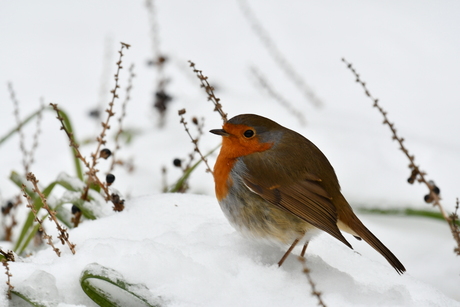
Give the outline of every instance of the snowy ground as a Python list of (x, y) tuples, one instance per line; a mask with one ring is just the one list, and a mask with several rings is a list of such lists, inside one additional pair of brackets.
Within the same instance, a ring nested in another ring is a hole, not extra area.
[[(378, 97), (418, 162), (440, 188), (445, 208), (452, 212), (459, 189), (457, 176), (460, 172), (459, 112), (460, 50), (460, 4), (452, 1), (360, 2), (249, 1), (250, 5), (282, 53), (325, 104), (320, 110), (310, 104), (274, 62), (243, 16), (238, 1), (197, 1), (170, 0), (156, 2), (161, 50), (170, 58), (165, 71), (171, 80), (167, 88), (173, 97), (163, 130), (157, 127), (158, 118), (151, 105), (155, 71), (146, 65), (152, 54), (148, 20), (143, 1), (80, 1), (76, 2), (42, 1), (3, 2), (0, 6), (0, 102), (0, 138), (16, 124), (6, 82), (12, 81), (23, 118), (38, 108), (40, 96), (70, 112), (79, 139), (95, 136), (100, 126), (86, 115), (89, 110), (110, 96), (100, 94), (101, 88), (110, 89), (120, 40), (131, 45), (124, 59), (125, 68), (134, 62), (137, 76), (124, 125), (142, 132), (129, 147), (123, 147), (118, 157), (133, 158), (136, 168), (132, 175), (117, 169), (115, 188), (132, 197), (125, 212), (83, 224), (69, 234), (78, 247), (74, 257), (68, 252), (59, 259), (46, 250), (11, 267), (14, 285), (19, 285), (33, 273), (42, 270), (55, 278), (60, 300), (69, 304), (91, 305), (74, 283), (85, 264), (97, 262), (118, 270), (134, 282), (141, 282), (176, 306), (205, 305), (296, 305), (314, 302), (298, 262), (292, 257), (281, 270), (273, 267), (282, 250), (248, 241), (230, 229), (213, 198), (213, 179), (200, 167), (192, 176), (190, 193), (207, 195), (156, 195), (162, 190), (161, 166), (167, 166), (169, 184), (181, 174), (172, 164), (172, 158), (186, 158), (193, 148), (176, 115), (178, 109), (187, 108), (187, 120), (192, 116), (205, 117), (205, 131), (219, 127), (221, 122), (187, 65), (187, 60), (193, 60), (216, 87), (216, 91), (230, 117), (241, 113), (255, 113), (269, 117), (305, 135), (322, 149), (336, 169), (344, 194), (354, 206), (389, 208), (406, 207), (428, 209), (423, 200), (426, 190), (420, 185), (408, 185), (408, 161), (397, 148), (381, 118), (340, 59), (344, 57), (355, 65), (374, 96)], [(454, 245), (446, 224), (420, 218), (392, 217), (361, 214), (362, 220), (403, 262), (409, 272), (400, 278), (370, 247), (358, 242), (353, 244), (360, 256), (326, 235), (318, 237), (309, 249), (309, 266), (327, 305), (455, 305), (435, 289), (459, 301), (460, 261), (452, 252)], [(52, 113), (46, 112), (43, 119), (40, 143), (32, 170), (44, 185), (50, 182), (61, 172), (74, 174), (67, 141)], [(0, 146), (0, 191), (3, 201), (19, 192), (8, 179), (11, 170), (22, 171), (17, 135)], [(305, 115), (308, 125), (302, 125), (258, 86), (250, 72), (251, 65), (257, 67), (280, 93)], [(216, 135), (204, 134), (199, 145), (204, 152), (219, 144)], [(32, 123), (25, 131), (29, 145), (35, 127)], [(122, 89), (126, 86), (126, 69), (121, 79)], [(94, 147), (89, 145), (82, 149), (88, 155)], [(104, 65), (110, 65), (110, 73), (104, 72)], [(109, 166), (101, 163), (102, 172)]]

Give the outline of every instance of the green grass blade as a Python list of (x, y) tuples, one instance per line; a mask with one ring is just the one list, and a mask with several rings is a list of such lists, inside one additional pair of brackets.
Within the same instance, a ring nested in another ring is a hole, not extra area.
[[(69, 117), (62, 109), (59, 110), (60, 114), (60, 115), (63, 119), (64, 125), (68, 132), (72, 133), (75, 143), (79, 144), (78, 143), (75, 137), (75, 133)], [(72, 157), (73, 159), (77, 177), (81, 180), (83, 180), (83, 172), (81, 164), (81, 162), (76, 156), (76, 152), (74, 148), (70, 147), (72, 153)]]
[[(123, 306), (127, 306), (121, 302), (122, 298), (129, 299), (132, 303), (134, 299), (138, 303), (143, 303), (147, 306), (152, 307), (160, 307), (161, 305), (157, 302), (152, 302), (160, 299), (152, 297), (149, 291), (144, 285), (138, 284), (129, 284), (120, 273), (112, 269), (100, 265), (96, 263), (93, 263), (86, 266), (82, 272), (80, 278), (80, 284), (84, 292), (97, 304), (102, 307)], [(114, 292), (110, 290), (114, 288)]]
[[(29, 296), (29, 294), (25, 294), (15, 290), (11, 290), (11, 294), (16, 296), (26, 302), (31, 306), (38, 307), (47, 307), (50, 305), (46, 304), (42, 304), (38, 302), (37, 301), (37, 300)], [(23, 304), (19, 305), (22, 306), (23, 306)]]
[[(4, 136), (1, 138), (0, 139), (0, 146), (1, 146), (3, 142), (4, 142), (16, 133), (21, 127), (25, 125), (42, 111), (39, 109), (31, 114), (25, 119), (15, 127), (11, 130)], [(51, 110), (53, 109), (49, 107), (45, 107), (43, 111), (47, 110)]]
[[(38, 223), (34, 225), (33, 225), (32, 229), (29, 228), (25, 229), (26, 231), (24, 235), (27, 234), (29, 235), (25, 238), (25, 239), (20, 242), (16, 242), (15, 248), (15, 252), (19, 255), (21, 255), (25, 250), (28, 246), (30, 242), (35, 236), (37, 232), (40, 227), (40, 224)], [(46, 214), (45, 219), (46, 217), (49, 214)], [(27, 230), (31, 229), (30, 230), (30, 231)]]
[[(415, 209), (411, 208), (393, 209), (366, 208), (358, 208), (359, 211), (365, 213), (369, 213), (387, 215), (413, 216), (423, 217), (440, 220), (445, 221), (442, 214), (438, 212), (430, 210)], [(456, 223), (460, 226), (459, 222)]]

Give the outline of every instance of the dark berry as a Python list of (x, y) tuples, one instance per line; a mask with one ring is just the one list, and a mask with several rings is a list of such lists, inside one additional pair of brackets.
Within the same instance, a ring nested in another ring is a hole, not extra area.
[(177, 158), (173, 160), (173, 162), (174, 166), (179, 167), (181, 167), (182, 161), (179, 159)]
[(76, 214), (77, 212), (81, 212), (81, 210), (79, 209), (80, 208), (74, 205), (73, 204), (71, 210), (72, 214)]
[(424, 199), (426, 203), (431, 203), (433, 201), (433, 197), (432, 199), (431, 194), (428, 194), (424, 196)]
[(115, 176), (112, 174), (107, 174), (106, 177), (106, 181), (108, 184), (112, 184), (115, 180)]

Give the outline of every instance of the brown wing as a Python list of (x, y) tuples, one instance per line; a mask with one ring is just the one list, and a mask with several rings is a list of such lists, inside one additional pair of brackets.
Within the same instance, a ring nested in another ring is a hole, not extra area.
[(303, 220), (328, 233), (342, 242), (351, 248), (353, 248), (343, 236), (337, 226), (337, 214), (336, 209), (332, 202), (332, 198), (328, 194), (321, 185), (321, 181), (310, 175), (304, 175), (306, 179), (295, 182), (285, 186), (279, 186), (275, 185), (270, 187), (257, 184), (251, 178), (243, 179), (246, 186), (255, 193), (274, 205), (295, 215)]

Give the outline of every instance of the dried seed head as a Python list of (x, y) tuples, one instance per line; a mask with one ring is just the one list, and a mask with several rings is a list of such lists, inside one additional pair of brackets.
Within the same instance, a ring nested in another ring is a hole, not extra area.
[(109, 149), (105, 148), (101, 150), (100, 153), (100, 157), (106, 159), (110, 157), (111, 155), (111, 151)]
[(2, 214), (6, 215), (10, 213), (10, 211), (13, 207), (14, 205), (12, 201), (10, 199), (5, 205), (1, 207), (1, 210)]
[(198, 125), (198, 119), (195, 117), (193, 117), (192, 120), (193, 124)]
[(417, 169), (413, 169), (410, 176), (407, 181), (409, 182), (407, 183), (413, 184), (415, 181), (417, 177), (417, 176), (419, 173)]

